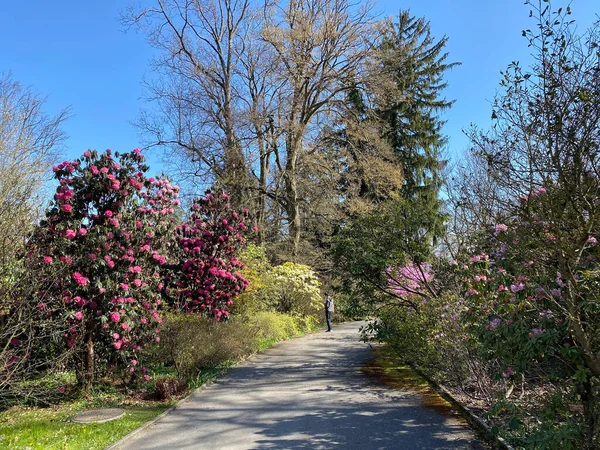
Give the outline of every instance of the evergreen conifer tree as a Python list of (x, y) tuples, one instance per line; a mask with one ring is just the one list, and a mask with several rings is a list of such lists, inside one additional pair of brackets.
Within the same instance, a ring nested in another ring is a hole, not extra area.
[(432, 35), (429, 24), (425, 19), (412, 17), (409, 11), (401, 11), (396, 22), (389, 20), (382, 23), (382, 36), (375, 54), (369, 88), (374, 94), (374, 115), (382, 125), (383, 135), (399, 158), (403, 172), (402, 196), (417, 207), (430, 211), (430, 232), (434, 237), (440, 233), (443, 222), (439, 192), (441, 185), (440, 172), (447, 162), (442, 159), (441, 150), (447, 140), (440, 131), (444, 123), (438, 116), (439, 112), (449, 108), (454, 102), (443, 97), (442, 92), (448, 85), (443, 79), (445, 72), (460, 63), (447, 62), (448, 53), (444, 51), (448, 39), (446, 35), (437, 41)]

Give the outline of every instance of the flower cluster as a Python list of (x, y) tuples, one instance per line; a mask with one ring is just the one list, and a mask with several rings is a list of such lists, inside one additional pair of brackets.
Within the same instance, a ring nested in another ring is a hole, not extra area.
[(228, 194), (223, 193), (207, 192), (205, 196), (194, 202), (192, 206), (190, 220), (177, 228), (176, 249), (178, 256), (178, 270), (171, 273), (168, 281), (169, 292), (176, 307), (185, 311), (211, 315), (219, 320), (227, 317), (234, 297), (242, 292), (250, 283), (238, 272), (244, 267), (236, 255), (246, 242), (244, 236), (248, 228), (246, 223), (248, 210), (237, 212), (231, 210)]
[[(45, 314), (54, 315), (64, 314), (72, 324), (63, 336), (70, 347), (81, 345), (84, 337), (91, 332), (96, 343), (109, 343), (111, 349), (132, 356), (128, 359), (138, 361), (133, 356), (147, 341), (158, 340), (157, 325), (161, 321), (158, 310), (160, 299), (158, 293), (162, 285), (159, 267), (166, 262), (168, 244), (175, 226), (173, 216), (178, 203), (179, 188), (170, 184), (168, 180), (147, 178), (143, 173), (148, 169), (140, 150), (113, 156), (110, 149), (100, 155), (95, 151), (86, 151), (82, 158), (71, 162), (66, 161), (54, 167), (55, 177), (59, 183), (53, 202), (30, 243), (29, 256), (32, 264), (40, 263), (51, 287), (40, 293), (45, 305)], [(57, 277), (57, 273), (67, 273), (66, 277)]]
[(427, 263), (419, 264), (412, 262), (400, 268), (389, 267), (386, 271), (388, 278), (388, 284), (393, 293), (399, 296), (414, 294), (429, 296), (427, 285), (432, 282), (433, 276), (431, 270), (431, 265)]

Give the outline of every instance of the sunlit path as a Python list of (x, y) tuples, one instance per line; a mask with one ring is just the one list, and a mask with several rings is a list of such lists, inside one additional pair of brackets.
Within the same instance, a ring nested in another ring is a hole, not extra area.
[(197, 393), (171, 413), (131, 440), (126, 441), (120, 448), (135, 449), (427, 449), (464, 449), (479, 448), (473, 434), (461, 421), (422, 406), (418, 395), (410, 392), (389, 390), (366, 379), (360, 368), (374, 356), (371, 348), (358, 340), (359, 322), (336, 326), (332, 333), (321, 332), (283, 343), (234, 370), (213, 385)]

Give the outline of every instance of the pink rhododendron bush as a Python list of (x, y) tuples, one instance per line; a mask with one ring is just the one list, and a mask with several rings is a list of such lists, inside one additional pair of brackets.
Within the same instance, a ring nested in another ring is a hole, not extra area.
[[(586, 189), (598, 181), (582, 179), (585, 189), (570, 192), (551, 184), (535, 188), (528, 194), (521, 195), (515, 203), (514, 215), (504, 223), (495, 224), (490, 232), (488, 250), (472, 256), (461, 269), (463, 286), (461, 301), (467, 306), (462, 315), (467, 334), (479, 350), (480, 357), (491, 365), (491, 375), (502, 381), (504, 398), (528, 410), (531, 418), (538, 416), (540, 423), (522, 418), (521, 430), (512, 430), (538, 440), (548, 433), (548, 416), (554, 423), (554, 438), (564, 448), (576, 448), (582, 441), (595, 442), (600, 430), (599, 381), (600, 373), (600, 255), (598, 245), (598, 217), (594, 204), (598, 202), (598, 191)], [(573, 206), (579, 207), (580, 220), (572, 221)], [(561, 416), (561, 409), (570, 411), (569, 415)]]
[(189, 221), (177, 226), (173, 251), (178, 264), (169, 267), (166, 273), (167, 291), (169, 301), (174, 307), (185, 312), (192, 312), (212, 316), (219, 320), (227, 317), (234, 298), (246, 288), (249, 282), (239, 272), (244, 266), (238, 258), (238, 251), (244, 247), (246, 243), (244, 236), (248, 230), (248, 211), (237, 212), (232, 210), (229, 201), (229, 195), (210, 191), (193, 203)]
[[(44, 286), (35, 291), (35, 321), (40, 329), (57, 319), (63, 327), (54, 327), (56, 344), (70, 350), (80, 384), (87, 390), (91, 387), (95, 374), (109, 366), (125, 368), (133, 376), (138, 374), (148, 381), (148, 370), (140, 363), (144, 345), (160, 342), (161, 310), (170, 309), (176, 312), (198, 314), (218, 320), (226, 319), (235, 297), (248, 286), (248, 281), (238, 273), (243, 266), (236, 254), (246, 243), (248, 211), (232, 211), (227, 193), (208, 192), (192, 204), (188, 222), (177, 224), (174, 217), (179, 205), (179, 188), (163, 178), (148, 178), (145, 174), (148, 168), (140, 151), (136, 149), (132, 153), (117, 154), (86, 151), (80, 159), (61, 163), (53, 169), (59, 185), (53, 201), (27, 245), (26, 265), (37, 286)], [(100, 360), (104, 361), (102, 368), (95, 364)]]
[[(137, 355), (146, 342), (159, 339), (158, 326), (161, 321), (158, 310), (162, 285), (160, 267), (166, 263), (174, 226), (173, 214), (179, 203), (177, 186), (172, 186), (168, 180), (147, 178), (144, 173), (147, 169), (141, 152), (137, 149), (130, 153), (112, 155), (110, 149), (100, 155), (94, 151), (86, 151), (81, 159), (60, 164), (54, 168), (55, 176), (59, 184), (51, 206), (28, 244), (27, 263), (31, 268), (37, 268), (47, 288), (37, 293), (37, 308), (43, 317), (61, 316), (69, 323), (67, 331), (61, 336), (67, 347), (78, 349), (77, 373), (80, 382), (88, 389), (94, 377), (94, 363), (98, 352), (128, 365), (132, 372), (139, 368)], [(66, 276), (56, 277), (58, 267)]]

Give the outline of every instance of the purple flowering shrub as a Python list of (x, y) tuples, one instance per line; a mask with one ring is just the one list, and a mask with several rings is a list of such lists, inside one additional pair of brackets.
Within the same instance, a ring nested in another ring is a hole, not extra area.
[(561, 378), (582, 376), (583, 372), (595, 370), (600, 343), (596, 336), (599, 330), (597, 324), (600, 319), (596, 296), (592, 295), (589, 286), (594, 284), (598, 271), (598, 249), (592, 217), (587, 214), (589, 226), (565, 228), (563, 193), (549, 186), (535, 188), (530, 194), (521, 196), (510, 225), (496, 224), (489, 237), (494, 252), (489, 256), (484, 253), (473, 256), (463, 268), (463, 297), (470, 307), (465, 316), (473, 336), (480, 339), (486, 353), (498, 359), (503, 367), (502, 374), (506, 377), (521, 375), (537, 376), (541, 372)]

